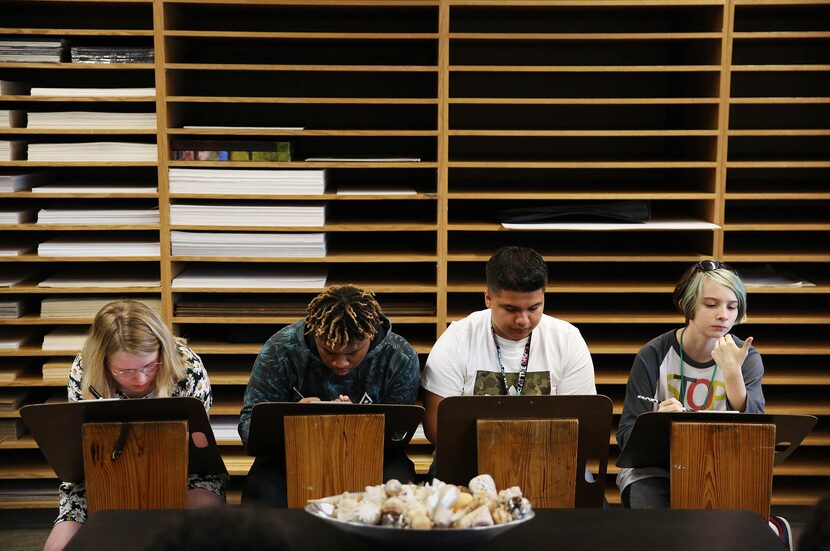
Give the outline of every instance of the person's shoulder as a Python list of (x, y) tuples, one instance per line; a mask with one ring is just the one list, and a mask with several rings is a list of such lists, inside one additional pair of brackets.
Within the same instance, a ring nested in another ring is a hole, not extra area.
[(569, 336), (579, 336), (581, 339), (581, 333), (577, 327), (569, 322), (546, 314), (543, 314), (540, 320), (539, 327), (544, 333), (551, 333)]
[(266, 341), (265, 346), (268, 347), (278, 347), (287, 345), (293, 343), (297, 343), (304, 342), (305, 326), (305, 320), (304, 318), (294, 323), (284, 327), (275, 333)]
[(651, 339), (642, 346), (639, 352), (641, 356), (649, 355), (664, 356), (672, 348), (675, 338), (675, 328)]

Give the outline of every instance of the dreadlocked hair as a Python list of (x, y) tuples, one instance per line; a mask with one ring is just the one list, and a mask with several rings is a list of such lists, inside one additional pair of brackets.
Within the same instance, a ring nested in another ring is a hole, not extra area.
[(346, 285), (338, 287), (330, 287), (312, 300), (307, 307), (306, 332), (320, 338), (330, 350), (341, 350), (353, 342), (373, 338), (382, 324), (381, 308), (372, 292), (365, 291), (353, 285)]

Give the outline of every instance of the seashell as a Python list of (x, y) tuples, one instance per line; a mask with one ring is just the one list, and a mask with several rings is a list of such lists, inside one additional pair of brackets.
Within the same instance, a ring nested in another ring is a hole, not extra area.
[(506, 507), (514, 519), (518, 520), (523, 518), (531, 511), (531, 505), (530, 501), (523, 497), (517, 496), (510, 498), (506, 505)]
[(381, 507), (382, 513), (396, 513), (401, 515), (405, 513), (406, 507), (405, 503), (400, 499), (396, 497), (392, 497), (384, 501)]
[(428, 516), (426, 508), (421, 504), (415, 504), (408, 508), (405, 517), (408, 524), (411, 528), (418, 529), (428, 529), (433, 527), (433, 522)]
[(458, 497), (452, 506), (453, 511), (457, 511), (465, 507), (471, 503), (473, 499), (473, 497), (470, 493), (461, 491)]
[(460, 495), (460, 492), (457, 486), (448, 484), (440, 488), (437, 493), (438, 500), (436, 508), (450, 509), (458, 499)]
[(477, 527), (492, 526), (494, 523), (489, 507), (485, 507), (483, 506), (476, 510), (476, 514), (471, 523), (471, 527)]
[(364, 500), (371, 501), (380, 504), (384, 502), (387, 497), (387, 493), (383, 485), (377, 486), (366, 486), (364, 493)]
[(400, 494), (403, 488), (402, 487), (403, 485), (398, 480), (394, 479), (389, 479), (383, 487), (385, 492), (388, 496), (396, 496)]
[(493, 520), (495, 524), (505, 524), (513, 521), (514, 520), (511, 514), (503, 505), (499, 505), (496, 509), (492, 514)]
[(470, 480), (468, 486), (473, 494), (480, 493), (485, 493), (496, 497), (498, 493), (494, 479), (488, 474), (482, 474)]
[(512, 486), (512, 487), (499, 491), (498, 496), (501, 501), (504, 502), (514, 497), (523, 497), (520, 487), (516, 486)]
[[(481, 506), (471, 511), (453, 523), (453, 526), (459, 528), (468, 528), (472, 527), (474, 522), (482, 515), (483, 515), (482, 510), (487, 512), (487, 515), (490, 515), (488, 505), (481, 505)], [(491, 519), (492, 522), (492, 516)]]
[(354, 522), (356, 511), (358, 504), (357, 500), (350, 498), (342, 498), (338, 503), (335, 513), (335, 518), (348, 522)]
[(314, 513), (328, 517), (332, 517), (335, 510), (335, 505), (331, 503), (326, 501), (322, 500), (310, 503), (310, 507)]
[(363, 500), (356, 508), (354, 516), (354, 520), (362, 524), (371, 525), (375, 525), (379, 523), (381, 515), (381, 508), (379, 503), (368, 500)]
[(440, 508), (434, 512), (432, 516), (432, 519), (436, 526), (444, 528), (451, 526), (453, 521), (453, 517), (452, 510), (448, 508)]
[(398, 528), (403, 528), (407, 526), (406, 518), (404, 514), (393, 511), (391, 512), (382, 512), (380, 519), (380, 525), (384, 526), (388, 526)]

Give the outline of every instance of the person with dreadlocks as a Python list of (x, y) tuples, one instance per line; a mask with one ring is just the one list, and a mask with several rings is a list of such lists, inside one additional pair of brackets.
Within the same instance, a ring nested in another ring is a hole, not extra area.
[[(379, 404), (413, 404), (418, 391), (420, 369), (417, 353), (406, 340), (392, 331), (390, 321), (383, 313), (373, 294), (351, 285), (328, 288), (309, 303), (305, 318), (280, 330), (266, 342), (255, 362), (245, 393), (240, 418), (239, 431), (243, 444), (247, 446), (252, 407), (261, 402), (364, 401)], [(284, 457), (258, 456), (251, 468), (243, 488), (243, 504), (287, 507), (287, 492)], [(414, 466), (402, 450), (392, 450), (384, 456), (384, 479), (414, 480)]]

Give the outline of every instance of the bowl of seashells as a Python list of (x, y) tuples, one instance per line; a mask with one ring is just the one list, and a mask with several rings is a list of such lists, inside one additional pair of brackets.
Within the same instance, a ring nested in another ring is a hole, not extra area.
[(307, 512), (325, 520), (334, 527), (386, 544), (401, 546), (420, 546), (443, 547), (476, 543), (492, 538), (533, 518), (534, 514), (529, 501), (516, 486), (498, 491), (491, 476), (485, 474), (473, 478), (466, 487), (447, 484), (437, 479), (426, 485), (403, 484), (394, 479), (377, 486), (367, 486), (364, 492), (346, 492), (340, 495), (310, 500), (305, 508)]

